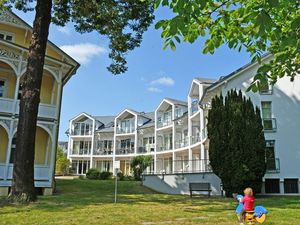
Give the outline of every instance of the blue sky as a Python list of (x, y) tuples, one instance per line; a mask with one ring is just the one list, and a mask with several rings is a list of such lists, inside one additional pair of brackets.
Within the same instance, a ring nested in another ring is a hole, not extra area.
[[(168, 97), (187, 101), (187, 96), (191, 82), (194, 77), (204, 77), (217, 79), (221, 76), (226, 75), (251, 61), (247, 53), (234, 51), (225, 46), (217, 50), (214, 55), (203, 55), (201, 50), (205, 39), (201, 39), (192, 44), (185, 43), (178, 45), (176, 51), (166, 50), (162, 50), (164, 41), (160, 36), (160, 30), (154, 30), (154, 23), (144, 35), (143, 41), (140, 47), (129, 53), (127, 58), (129, 70), (124, 74), (115, 76), (109, 73), (106, 68), (111, 62), (108, 56), (109, 51), (108, 46), (108, 40), (100, 36), (95, 32), (87, 34), (82, 34), (76, 33), (71, 23), (62, 28), (51, 24), (50, 30), (49, 39), (67, 52), (81, 63), (81, 66), (75, 74), (64, 87), (61, 114), (59, 141), (67, 140), (65, 132), (68, 128), (68, 124), (69, 120), (81, 112), (85, 112), (92, 115), (117, 115), (126, 108), (147, 112), (154, 111), (164, 97)], [(164, 9), (159, 9), (156, 13), (156, 20), (169, 17), (170, 13)], [(33, 14), (25, 14), (18, 11), (16, 14), (32, 25), (33, 18)]]

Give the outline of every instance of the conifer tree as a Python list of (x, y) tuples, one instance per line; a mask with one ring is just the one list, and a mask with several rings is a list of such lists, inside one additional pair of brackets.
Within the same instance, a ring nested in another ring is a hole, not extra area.
[(222, 95), (212, 98), (212, 107), (208, 115), (208, 130), (210, 162), (212, 168), (215, 174), (220, 177), (227, 196), (229, 196), (233, 193), (242, 193), (243, 189), (249, 186), (253, 188), (256, 193), (260, 192), (262, 184), (262, 177), (264, 176), (266, 168), (265, 155), (265, 141), (259, 107), (254, 107), (252, 101), (244, 96), (241, 91), (232, 90), (227, 93), (224, 101)]

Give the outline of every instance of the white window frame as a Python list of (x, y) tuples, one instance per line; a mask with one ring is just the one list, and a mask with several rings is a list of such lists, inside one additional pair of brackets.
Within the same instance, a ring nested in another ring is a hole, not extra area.
[[(12, 42), (15, 43), (15, 34), (14, 33), (1, 30), (0, 29), (0, 34), (3, 34), (4, 35), (4, 39), (3, 40), (7, 41), (9, 41), (5, 39), (7, 38), (5, 37), (10, 36), (12, 37), (12, 40), (8, 42)], [(1, 40), (3, 39), (0, 39)]]

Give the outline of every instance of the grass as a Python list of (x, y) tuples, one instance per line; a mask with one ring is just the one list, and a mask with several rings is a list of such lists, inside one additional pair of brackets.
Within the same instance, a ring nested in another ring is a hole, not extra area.
[[(188, 196), (159, 194), (141, 186), (139, 182), (125, 181), (118, 182), (118, 203), (114, 203), (114, 181), (102, 181), (78, 180), (58, 180), (57, 185), (58, 193), (52, 196), (40, 196), (37, 202), (27, 205), (0, 205), (0, 224), (5, 225), (9, 224), (16, 225), (26, 224), (43, 225), (53, 224), (62, 225), (89, 225), (93, 224), (102, 225), (110, 224), (115, 225), (132, 225), (139, 224), (143, 225), (162, 224), (181, 224), (188, 225), (192, 224), (213, 225), (231, 225), (238, 224), (237, 218), (234, 212), (237, 204), (233, 199), (214, 197), (209, 198), (203, 197), (193, 197), (192, 199)], [(256, 199), (256, 204), (265, 206), (269, 211), (265, 225), (291, 225), (300, 224), (300, 197), (265, 197)]]

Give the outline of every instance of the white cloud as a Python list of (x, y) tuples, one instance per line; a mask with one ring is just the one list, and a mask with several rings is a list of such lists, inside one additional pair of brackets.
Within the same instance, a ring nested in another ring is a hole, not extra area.
[(66, 26), (62, 27), (61, 26), (57, 27), (57, 29), (58, 31), (67, 35), (70, 35), (71, 33), (71, 29), (68, 27)]
[(162, 92), (162, 90), (158, 88), (154, 87), (148, 87), (147, 90), (151, 92), (156, 92), (157, 93)]
[(164, 76), (162, 77), (161, 77), (155, 80), (151, 81), (150, 85), (161, 85), (168, 86), (172, 86), (176, 83), (175, 82), (171, 77)]
[(60, 48), (72, 57), (81, 64), (88, 64), (92, 58), (93, 57), (102, 54), (106, 52), (106, 49), (104, 48), (91, 43), (79, 43), (81, 44), (67, 45), (61, 46)]

